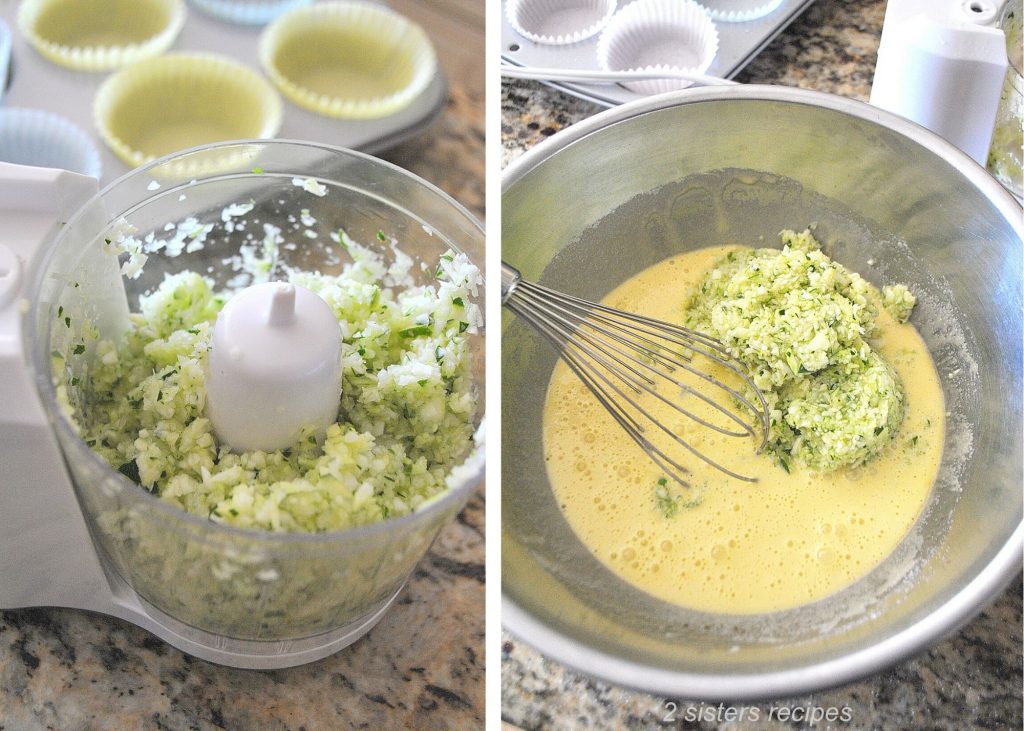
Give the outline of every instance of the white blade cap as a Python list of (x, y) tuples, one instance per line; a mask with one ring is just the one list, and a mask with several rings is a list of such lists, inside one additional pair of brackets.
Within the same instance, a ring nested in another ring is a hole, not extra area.
[(219, 441), (236, 451), (285, 449), (294, 445), (305, 428), (311, 428), (319, 440), (329, 425), (337, 420), (341, 392), (339, 323), (330, 307), (317, 295), (305, 288), (288, 283), (272, 282), (252, 286), (231, 297), (214, 325), (207, 377), (207, 413)]

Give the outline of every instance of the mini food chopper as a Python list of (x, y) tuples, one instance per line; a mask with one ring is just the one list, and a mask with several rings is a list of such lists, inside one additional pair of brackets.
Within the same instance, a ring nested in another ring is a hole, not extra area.
[[(50, 169), (0, 164), (0, 393), (4, 406), (0, 419), (0, 503), (8, 526), (0, 536), (0, 607), (57, 606), (89, 609), (129, 620), (189, 654), (218, 663), (243, 668), (282, 668), (320, 659), (354, 642), (381, 618), (440, 529), (459, 511), (483, 474), (482, 438), (448, 477), (449, 490), (411, 514), (346, 531), (312, 534), (282, 534), (224, 526), (165, 503), (109, 466), (83, 442), (61, 407), (51, 371), (51, 353), (75, 346), (87, 322), (105, 336), (120, 332), (139, 295), (153, 289), (165, 276), (188, 268), (208, 276), (223, 290), (250, 283), (227, 264), (239, 253), (238, 222), (277, 225), (294, 244), (281, 246), (277, 256), (291, 268), (339, 273), (347, 255), (327, 235), (339, 229), (390, 258), (394, 254), (376, 235), (385, 230), (418, 265), (412, 272), (417, 284), (428, 282), (437, 259), (450, 247), (481, 263), (484, 233), (471, 215), (439, 190), (400, 169), (363, 154), (308, 143), (255, 141), (215, 144), (176, 154), (128, 174), (98, 194), (95, 179)], [(139, 271), (102, 251), (105, 241), (127, 228), (140, 238), (183, 220), (213, 226), (202, 248), (186, 247), (178, 257), (154, 252)], [(483, 336), (471, 338), (471, 371), (483, 396)], [(319, 236), (293, 235), (299, 211), (322, 229)], [(225, 207), (251, 201), (251, 208), (226, 225)]]

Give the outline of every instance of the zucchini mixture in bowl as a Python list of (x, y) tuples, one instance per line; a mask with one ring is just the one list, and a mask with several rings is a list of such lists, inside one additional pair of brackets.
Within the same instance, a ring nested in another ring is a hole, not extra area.
[(781, 232), (782, 250), (767, 248), (732, 251), (707, 272), (686, 306), (685, 325), (719, 338), (748, 369), (753, 381), (766, 398), (771, 417), (770, 448), (784, 464), (789, 455), (814, 469), (830, 470), (864, 463), (891, 441), (902, 423), (904, 411), (904, 389), (894, 369), (869, 343), (878, 331), (876, 321), (880, 303), (900, 322), (906, 322), (916, 300), (903, 284), (884, 287), (881, 298), (859, 274), (849, 271), (823, 254), (809, 229), (799, 233), (789, 230)]
[[(617, 422), (562, 361), (555, 364), (542, 415), (545, 465), (555, 499), (579, 540), (611, 571), (654, 597), (694, 610), (732, 615), (777, 612), (826, 598), (865, 576), (892, 554), (924, 509), (936, 478), (943, 451), (944, 403), (939, 379), (925, 343), (907, 319), (916, 301), (905, 286), (876, 288), (823, 253), (810, 230), (781, 234), (782, 248), (710, 247), (674, 255), (630, 277), (601, 300), (602, 304), (697, 329), (721, 340), (748, 370), (767, 402), (770, 420), (766, 454), (755, 455), (755, 440), (724, 436), (652, 400), (648, 405), (654, 417), (703, 453), (755, 480), (742, 481), (680, 454), (690, 471), (685, 486), (667, 477), (639, 446), (624, 438)], [(696, 416), (714, 421), (714, 408), (681, 394)], [(729, 371), (698, 356), (693, 365), (725, 380)], [(683, 383), (700, 390), (700, 381), (680, 375)]]

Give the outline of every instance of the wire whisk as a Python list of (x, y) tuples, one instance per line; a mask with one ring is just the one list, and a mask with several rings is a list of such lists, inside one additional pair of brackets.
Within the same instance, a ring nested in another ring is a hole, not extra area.
[[(756, 451), (761, 452), (768, 441), (769, 413), (766, 401), (741, 362), (734, 358), (720, 341), (698, 331), (600, 305), (523, 280), (519, 271), (502, 261), (502, 304), (529, 324), (555, 346), (561, 358), (636, 443), (670, 478), (687, 487), (690, 470), (652, 440), (659, 431), (706, 463), (732, 477), (747, 481), (756, 481), (722, 465), (651, 414), (648, 402), (661, 402), (688, 419), (728, 437), (761, 439)], [(693, 356), (701, 356), (735, 374), (750, 391), (750, 397), (707, 370)], [(723, 423), (715, 423), (689, 409), (688, 396), (692, 396), (711, 407), (711, 413), (720, 415)], [(694, 375), (692, 385), (684, 380), (686, 373)]]

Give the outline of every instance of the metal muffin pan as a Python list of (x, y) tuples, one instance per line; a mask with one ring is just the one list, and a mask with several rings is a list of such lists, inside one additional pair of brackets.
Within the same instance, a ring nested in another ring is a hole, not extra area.
[[(726, 78), (732, 78), (810, 5), (814, 0), (783, 0), (780, 6), (765, 16), (751, 21), (739, 22), (715, 21), (719, 36), (719, 50), (706, 74)], [(599, 70), (596, 51), (599, 34), (575, 44), (561, 46), (540, 44), (527, 39), (515, 31), (505, 15), (503, 1), (501, 14), (502, 34), (501, 57), (503, 62), (529, 68), (555, 68), (589, 70)], [(564, 82), (543, 82), (552, 87), (605, 107), (611, 107), (643, 97), (619, 85)], [(620, 7), (630, 0), (620, 0)]]
[[(108, 74), (71, 70), (51, 63), (38, 54), (21, 32), (17, 22), (18, 0), (0, 0), (0, 17), (11, 27), (12, 53), (9, 86), (1, 101), (5, 106), (43, 109), (59, 114), (80, 126), (95, 143), (100, 153), (103, 169), (100, 181), (105, 185), (131, 169), (115, 156), (100, 138), (93, 122), (93, 100), (100, 85), (108, 78)], [(284, 107), (283, 122), (277, 138), (319, 142), (373, 153), (390, 147), (415, 135), (429, 125), (442, 112), (447, 92), (447, 83), (440, 66), (432, 82), (411, 104), (395, 114), (377, 119), (361, 120), (342, 120), (318, 115), (297, 106), (282, 96)], [(245, 26), (218, 20), (189, 5), (186, 22), (179, 36), (168, 52), (196, 51), (217, 53), (234, 58), (264, 75), (258, 59), (258, 45), (263, 26)], [(168, 104), (183, 103), (169, 98)]]

